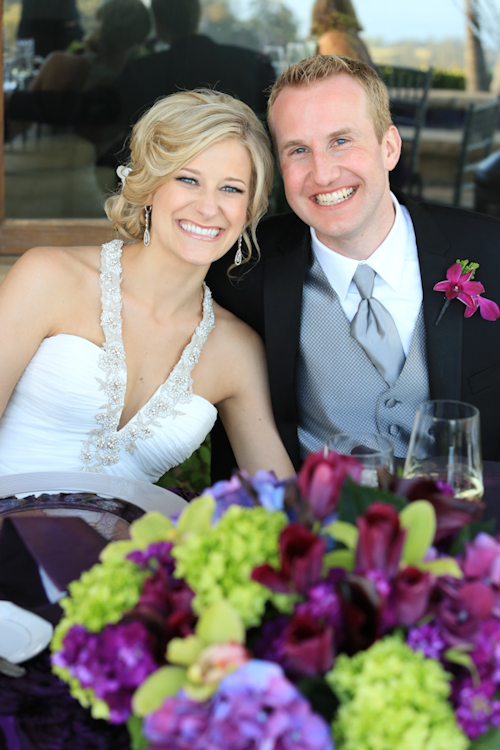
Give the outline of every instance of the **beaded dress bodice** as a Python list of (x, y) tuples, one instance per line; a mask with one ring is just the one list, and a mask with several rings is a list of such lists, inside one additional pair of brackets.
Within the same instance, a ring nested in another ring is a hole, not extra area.
[(105, 339), (102, 348), (79, 336), (63, 334), (44, 339), (19, 381), (0, 421), (0, 475), (28, 471), (85, 471), (105, 473), (155, 482), (164, 472), (183, 461), (199, 446), (214, 424), (218, 411), (208, 401), (192, 392), (192, 372), (214, 323), (210, 289), (204, 285), (203, 318), (167, 379), (132, 419), (118, 430), (127, 386), (127, 368), (122, 336), (121, 260), (122, 242), (116, 240), (103, 245), (101, 257), (101, 325)]

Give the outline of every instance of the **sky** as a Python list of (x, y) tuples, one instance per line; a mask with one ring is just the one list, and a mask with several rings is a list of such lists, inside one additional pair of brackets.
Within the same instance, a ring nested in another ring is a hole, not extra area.
[[(465, 27), (462, 10), (465, 0), (353, 0), (358, 17), (364, 28), (364, 36), (377, 37), (388, 43), (404, 39), (426, 40), (431, 37), (437, 41), (448, 37), (465, 38)], [(282, 0), (292, 10), (301, 24), (301, 35), (307, 37), (313, 0)], [(242, 9), (250, 0), (233, 0), (234, 4)]]

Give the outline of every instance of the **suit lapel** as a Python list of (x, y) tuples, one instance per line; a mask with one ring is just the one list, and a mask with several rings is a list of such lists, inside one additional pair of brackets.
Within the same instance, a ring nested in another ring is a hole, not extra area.
[(426, 333), (429, 381), (431, 398), (460, 399), (462, 359), (462, 333), (464, 309), (460, 302), (452, 301), (437, 326), (435, 325), (444, 304), (445, 296), (433, 290), (434, 284), (446, 279), (446, 270), (457, 260), (448, 254), (450, 247), (449, 242), (424, 208), (398, 195), (398, 200), (408, 208), (415, 229), (423, 291), (424, 318)]
[(295, 231), (290, 233), (280, 241), (275, 254), (267, 256), (265, 262), (264, 308), (265, 314), (265, 337), (269, 371), (271, 394), (277, 422), (282, 428), (282, 437), (293, 461), (298, 461), (298, 442), (296, 433), (297, 419), (295, 388), (295, 370), (300, 338), (301, 306), (304, 280), (307, 272), (310, 250), (310, 235), (309, 228), (301, 222), (299, 226), (294, 226)]

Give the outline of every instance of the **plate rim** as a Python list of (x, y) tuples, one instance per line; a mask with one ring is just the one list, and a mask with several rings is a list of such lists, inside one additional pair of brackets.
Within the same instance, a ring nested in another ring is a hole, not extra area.
[[(13, 602), (8, 600), (0, 600), (0, 628), (2, 620), (2, 609), (6, 609), (9, 614), (9, 622), (17, 623), (27, 631), (31, 637), (31, 642), (25, 651), (16, 656), (16, 651), (13, 655), (4, 657), (13, 663), (18, 664), (28, 660), (37, 655), (48, 646), (52, 638), (54, 630), (53, 625), (39, 615), (31, 611), (21, 607)], [(38, 625), (38, 633), (34, 627)]]

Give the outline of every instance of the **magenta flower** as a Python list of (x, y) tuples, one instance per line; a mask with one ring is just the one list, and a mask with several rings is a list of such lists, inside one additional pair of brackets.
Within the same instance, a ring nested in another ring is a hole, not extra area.
[(398, 513), (393, 506), (383, 503), (373, 503), (362, 516), (357, 519), (357, 524), (359, 532), (359, 536), (356, 554), (356, 564), (355, 569), (356, 573), (365, 574), (369, 571), (374, 570), (382, 571), (390, 579), (395, 577), (398, 570), (406, 533), (400, 526)]
[(356, 481), (360, 480), (362, 468), (356, 459), (350, 456), (344, 456), (331, 451), (325, 456), (322, 451), (308, 455), (297, 477), (297, 482), (302, 496), (306, 498), (314, 518), (322, 520), (335, 511), (339, 500), (343, 484), (348, 475)]
[(293, 591), (303, 594), (320, 579), (325, 548), (325, 542), (323, 538), (317, 536), (300, 524), (292, 523), (285, 527), (281, 533), (279, 541), (281, 567), (279, 571), (275, 569), (267, 563), (256, 567), (250, 575), (253, 580), (277, 592), (289, 593)]
[(444, 291), (448, 301), (457, 298), (466, 305), (465, 317), (469, 317), (473, 315), (479, 307), (482, 318), (489, 320), (496, 320), (500, 315), (500, 309), (496, 303), (480, 296), (484, 291), (484, 287), (480, 282), (469, 280), (475, 271), (469, 271), (464, 273), (460, 263), (457, 262), (448, 268), (446, 273), (447, 281), (443, 281), (436, 284), (433, 288), (436, 291)]

